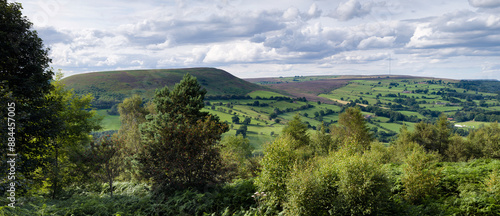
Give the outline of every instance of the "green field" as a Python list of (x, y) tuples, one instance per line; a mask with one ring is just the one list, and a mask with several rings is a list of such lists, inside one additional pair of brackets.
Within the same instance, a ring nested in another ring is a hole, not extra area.
[(120, 128), (121, 123), (120, 122), (119, 116), (115, 115), (108, 115), (107, 110), (108, 109), (101, 109), (97, 110), (97, 112), (98, 115), (103, 116), (103, 119), (101, 125), (103, 129), (102, 130), (102, 131), (113, 130), (119, 130)]
[[(146, 101), (151, 97), (153, 89), (166, 85), (171, 87), (187, 72), (198, 77), (198, 82), (208, 91), (206, 100), (207, 104), (203, 110), (218, 116), (233, 127), (224, 136), (235, 134), (240, 125), (232, 123), (232, 116), (238, 116), (242, 122), (246, 117), (252, 118), (248, 128), (247, 135), (258, 154), (262, 148), (262, 144), (273, 141), (286, 124), (296, 113), (300, 113), (301, 119), (310, 127), (311, 133), (323, 122), (329, 125), (336, 124), (343, 106), (349, 102), (358, 104), (365, 115), (371, 118), (370, 127), (380, 127), (379, 131), (398, 133), (404, 122), (411, 131), (414, 124), (422, 120), (433, 122), (441, 113), (453, 118), (457, 112), (466, 113), (479, 109), (484, 113), (500, 111), (498, 93), (490, 92), (473, 91), (455, 86), (459, 81), (412, 77), (376, 77), (350, 76), (351, 80), (346, 80), (344, 76), (287, 77), (258, 79), (254, 81), (265, 85), (256, 85), (237, 78), (224, 71), (207, 68), (194, 68), (192, 69), (131, 71), (120, 71), (97, 73), (76, 76), (65, 79), (68, 87), (76, 89), (77, 93), (97, 91), (101, 100), (108, 99), (116, 100), (103, 105), (110, 106), (119, 102), (120, 97), (125, 97), (133, 93), (140, 93)], [(106, 111), (109, 107), (97, 110), (103, 117), (103, 130), (118, 130), (120, 126), (119, 116), (109, 116)], [(387, 113), (380, 116), (375, 113), (367, 111), (367, 106), (378, 106)], [(474, 122), (473, 119), (465, 119), (466, 123), (453, 123), (478, 128), (482, 123)], [(401, 119), (395, 121), (387, 115), (398, 112), (412, 121)], [(336, 86), (332, 91), (324, 92), (330, 84)], [(494, 89), (495, 83), (489, 83), (489, 89)], [(297, 90), (306, 91), (308, 94), (302, 94)], [(298, 99), (288, 95), (298, 95)], [(240, 95), (235, 98), (229, 95)]]

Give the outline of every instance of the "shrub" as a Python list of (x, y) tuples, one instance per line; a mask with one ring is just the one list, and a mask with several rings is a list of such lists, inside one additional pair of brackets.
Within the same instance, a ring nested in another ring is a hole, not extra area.
[(330, 210), (339, 208), (338, 201), (338, 177), (336, 168), (334, 167), (332, 158), (319, 158), (317, 162), (303, 168), (299, 166), (295, 166), (293, 170), (290, 178), (287, 184), (288, 193), (287, 194), (287, 201), (285, 205), (285, 213), (288, 215), (329, 215), (328, 211)]
[(403, 169), (403, 176), (401, 180), (404, 188), (404, 198), (412, 203), (420, 203), (425, 199), (429, 197), (433, 197), (438, 194), (436, 188), (439, 182), (440, 176), (440, 172), (431, 166), (439, 160), (439, 157), (437, 155), (425, 152), (424, 148), (414, 148), (412, 152), (407, 156)]
[(337, 160), (335, 165), (339, 176), (338, 190), (339, 194), (339, 200), (342, 205), (342, 207), (337, 214), (348, 215), (369, 215), (382, 212), (391, 205), (387, 205), (390, 195), (389, 193), (390, 189), (386, 173), (376, 161), (374, 157), (370, 157), (366, 155), (357, 154), (351, 155), (342, 155), (344, 152), (340, 152), (335, 156), (341, 159)]
[(298, 159), (293, 147), (297, 145), (295, 139), (285, 134), (285, 135), (279, 137), (271, 144), (266, 145), (264, 151), (264, 156), (261, 162), (262, 166), (262, 171), (260, 175), (256, 180), (256, 183), (260, 191), (267, 193), (267, 198), (266, 203), (271, 206), (281, 207), (285, 200), (286, 190), (286, 183), (292, 169), (293, 165)]
[(385, 171), (381, 167), (374, 156), (358, 154), (350, 154), (348, 150), (342, 151), (342, 150), (324, 158), (319, 158), (313, 163), (301, 169), (300, 166), (295, 166), (287, 185), (288, 192), (287, 195), (288, 200), (285, 206), (285, 213), (291, 215), (366, 215), (381, 214), (389, 208), (390, 189)]

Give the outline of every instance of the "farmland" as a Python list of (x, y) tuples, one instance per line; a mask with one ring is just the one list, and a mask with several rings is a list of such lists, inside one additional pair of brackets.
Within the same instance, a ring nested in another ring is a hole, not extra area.
[[(323, 76), (267, 78), (242, 80), (229, 76), (226, 72), (210, 70), (205, 74), (202, 69), (197, 69), (197, 75), (201, 76), (201, 83), (208, 91), (203, 111), (209, 112), (219, 117), (230, 125), (230, 131), (223, 136), (236, 134), (245, 118), (252, 119), (246, 126), (247, 130), (245, 135), (250, 139), (251, 145), (255, 147), (255, 153), (261, 153), (261, 147), (264, 143), (271, 142), (279, 135), (282, 129), (293, 117), (297, 113), (308, 126), (311, 135), (323, 121), (327, 125), (333, 125), (337, 123), (339, 114), (343, 111), (344, 107), (356, 105), (360, 106), (373, 133), (381, 142), (389, 142), (399, 131), (404, 123), (411, 131), (414, 124), (423, 121), (433, 122), (439, 115), (444, 114), (455, 124), (462, 122), (475, 122), (467, 123), (477, 127), (485, 122), (493, 122), (498, 120), (495, 114), (500, 110), (499, 95), (492, 86), (499, 82), (486, 82), (483, 89), (475, 83), (469, 84), (469, 88), (460, 81), (406, 76)], [(104, 116), (103, 130), (118, 130), (120, 124), (118, 116), (107, 115), (106, 109), (98, 109), (98, 113)], [(171, 86), (170, 81), (161, 81), (166, 77), (173, 77), (169, 71), (163, 70), (161, 76), (148, 70), (150, 82), (159, 83), (167, 83)], [(120, 86), (134, 86), (139, 89), (128, 89), (128, 93), (141, 92), (141, 87), (134, 84), (120, 83)], [(241, 90), (234, 90), (238, 84), (231, 85), (223, 84), (218, 85), (217, 82), (231, 83), (236, 81), (246, 87)], [(68, 80), (67, 85), (81, 92), (87, 92), (86, 88), (78, 85), (74, 85)], [(180, 77), (183, 72), (194, 72), (187, 68), (185, 71), (174, 71), (175, 77)], [(232, 81), (225, 81), (221, 79), (215, 79), (219, 74), (224, 77), (231, 77)], [(114, 95), (125, 90), (110, 90), (105, 94)], [(141, 95), (145, 101), (149, 100), (150, 90)], [(117, 76), (118, 72), (105, 72), (106, 76)], [(139, 70), (120, 74), (134, 74), (138, 78)], [(239, 117), (239, 122), (231, 121), (234, 116)], [(457, 128), (457, 130), (469, 130), (469, 127)], [(91, 73), (90, 77), (97, 76)], [(122, 78), (117, 80), (126, 81)], [(214, 83), (209, 84), (207, 80)], [(116, 86), (112, 88), (121, 89)]]

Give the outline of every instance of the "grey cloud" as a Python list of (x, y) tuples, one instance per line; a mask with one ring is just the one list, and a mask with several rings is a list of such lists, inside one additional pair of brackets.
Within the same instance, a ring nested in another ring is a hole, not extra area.
[(69, 34), (59, 31), (52, 27), (45, 27), (41, 28), (38, 28), (37, 31), (39, 37), (43, 39), (45, 45), (56, 43), (65, 43), (69, 42), (73, 39), (72, 38)]
[(496, 0), (468, 0), (469, 4), (474, 7), (483, 8), (493, 8), (500, 7), (500, 1)]
[(120, 30), (129, 38), (132, 43), (139, 45), (148, 45), (164, 43), (167, 36), (176, 42), (176, 45), (191, 44), (197, 44), (221, 42), (231, 40), (248, 38), (267, 32), (285, 28), (286, 26), (280, 19), (281, 13), (277, 12), (272, 12), (264, 11), (257, 14), (235, 14), (234, 16), (224, 15), (213, 15), (204, 20), (191, 20), (180, 18), (174, 18), (170, 20), (152, 20), (140, 22), (133, 25), (122, 26)]

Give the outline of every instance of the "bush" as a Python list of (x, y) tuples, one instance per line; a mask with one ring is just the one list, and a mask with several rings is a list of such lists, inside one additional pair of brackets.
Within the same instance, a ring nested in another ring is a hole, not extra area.
[(264, 151), (264, 156), (261, 162), (262, 166), (262, 171), (260, 176), (256, 179), (256, 183), (260, 191), (266, 192), (268, 194), (266, 202), (268, 205), (280, 208), (286, 199), (286, 184), (293, 166), (297, 159), (297, 155), (294, 151), (293, 147), (298, 146), (295, 139), (285, 134), (285, 135), (279, 137), (271, 144), (266, 145)]
[(382, 214), (389, 209), (390, 188), (386, 172), (382, 169), (375, 156), (358, 154), (351, 154), (346, 150), (342, 150), (324, 158), (319, 158), (313, 163), (301, 169), (299, 166), (295, 166), (287, 185), (288, 192), (287, 195), (288, 200), (285, 206), (285, 213), (291, 215), (367, 215)]
[(356, 154), (352, 155), (341, 155), (344, 153), (340, 151), (336, 157), (342, 158), (336, 161), (336, 165), (339, 175), (339, 188), (338, 190), (340, 195), (339, 199), (343, 208), (337, 213), (344, 215), (370, 215), (383, 212), (387, 208), (391, 206), (387, 205), (390, 196), (389, 191), (390, 191), (389, 182), (386, 173), (376, 161), (374, 157), (370, 157), (367, 155)]
[(304, 168), (297, 166), (294, 167), (291, 177), (287, 184), (287, 201), (285, 205), (285, 213), (288, 215), (329, 215), (328, 211), (340, 208), (338, 201), (338, 185), (337, 185), (339, 178), (335, 166), (332, 166), (333, 163), (332, 158), (319, 158), (316, 163)]
[(438, 194), (436, 188), (439, 182), (440, 176), (440, 171), (432, 167), (435, 163), (439, 161), (439, 157), (437, 155), (424, 152), (426, 151), (422, 148), (414, 148), (412, 152), (409, 154), (405, 160), (405, 163), (403, 167), (403, 175), (401, 180), (404, 188), (404, 198), (412, 203), (421, 203), (424, 199), (434, 197)]

